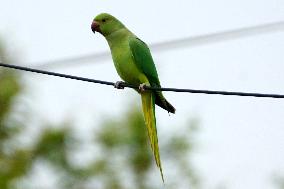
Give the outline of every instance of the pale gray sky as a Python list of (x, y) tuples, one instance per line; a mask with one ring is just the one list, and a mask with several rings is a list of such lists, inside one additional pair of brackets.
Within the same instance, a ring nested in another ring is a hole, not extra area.
[[(284, 0), (242, 0), (236, 1), (221, 0), (211, 1), (207, 0), (161, 1), (96, 1), (68, 1), (2, 0), (0, 10), (0, 34), (8, 44), (10, 52), (20, 53), (18, 62), (38, 62), (108, 50), (107, 42), (98, 34), (94, 35), (89, 28), (94, 16), (102, 12), (109, 12), (121, 20), (126, 26), (147, 43), (151, 43), (254, 25), (280, 21), (284, 21)], [(275, 174), (284, 174), (284, 99), (265, 99), (245, 97), (231, 97), (173, 93), (168, 92), (164, 94), (177, 109), (176, 115), (171, 116), (157, 107), (157, 122), (160, 138), (185, 124), (190, 117), (198, 117), (201, 121), (201, 130), (197, 140), (201, 147), (194, 154), (195, 165), (205, 179), (205, 189), (224, 182), (229, 188), (236, 189), (253, 188), (262, 189), (273, 188), (271, 177)], [(181, 49), (153, 54), (163, 86), (168, 87), (274, 93), (284, 93), (284, 58), (283, 54), (284, 42), (284, 31), (193, 48)], [(99, 120), (103, 114), (117, 116), (129, 108), (130, 101), (140, 105), (140, 99), (137, 94), (129, 89), (122, 91), (117, 91), (110, 87), (26, 73), (25, 82), (29, 89), (33, 112), (41, 119), (52, 120), (57, 123), (72, 115), (76, 124), (81, 126), (80, 131), (85, 134), (90, 130), (93, 122)], [(99, 79), (113, 81), (119, 80), (111, 60), (102, 63), (62, 68), (55, 71)], [(170, 175), (169, 165), (164, 164), (164, 176)], [(157, 171), (156, 178), (160, 176)]]

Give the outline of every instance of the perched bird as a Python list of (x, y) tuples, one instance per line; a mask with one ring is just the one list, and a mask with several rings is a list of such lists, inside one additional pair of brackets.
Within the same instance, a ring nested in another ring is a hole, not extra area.
[[(144, 117), (152, 150), (155, 158), (156, 163), (159, 168), (163, 182), (164, 180), (160, 158), (157, 134), (155, 112), (155, 104), (171, 113), (175, 113), (175, 108), (166, 100), (161, 91), (152, 91), (144, 89), (145, 85), (155, 87), (161, 87), (156, 68), (148, 46), (128, 29), (117, 19), (112, 15), (105, 13), (101, 13), (95, 17), (91, 25), (91, 28), (94, 33), (98, 32), (105, 37), (109, 45), (115, 67), (121, 79), (130, 84), (139, 86), (139, 90), (137, 90), (141, 95)], [(116, 83), (116, 87), (119, 87), (120, 83)]]

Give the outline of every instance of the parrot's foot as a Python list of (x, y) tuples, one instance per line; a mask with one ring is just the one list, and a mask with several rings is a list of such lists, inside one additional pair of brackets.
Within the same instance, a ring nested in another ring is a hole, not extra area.
[(124, 86), (122, 84), (125, 82), (121, 81), (117, 81), (114, 85), (115, 88), (120, 89), (124, 89)]
[(141, 84), (140, 84), (138, 88), (140, 92), (145, 92), (146, 91), (145, 86), (151, 86), (149, 84), (143, 83)]

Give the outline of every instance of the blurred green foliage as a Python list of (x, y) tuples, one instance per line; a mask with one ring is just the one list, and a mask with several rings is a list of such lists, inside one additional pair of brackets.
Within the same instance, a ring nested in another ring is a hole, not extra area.
[[(59, 183), (59, 188), (84, 188), (95, 179), (94, 185), (101, 183), (99, 188), (112, 189), (133, 188), (133, 187), (142, 189), (151, 188), (159, 188), (162, 184), (158, 170), (155, 165), (149, 145), (146, 130), (141, 112), (137, 108), (126, 113), (120, 121), (114, 118), (108, 119), (99, 126), (100, 129), (94, 135), (93, 145), (98, 147), (100, 153), (94, 159), (86, 165), (82, 166), (75, 165), (70, 154), (74, 153), (75, 147), (80, 148), (80, 140), (76, 140), (71, 136), (75, 132), (65, 125), (55, 128), (43, 123), (40, 127), (49, 129), (43, 129), (39, 135), (35, 137), (32, 145), (28, 146), (17, 145), (18, 140), (16, 139), (26, 127), (24, 120), (17, 121), (23, 123), (19, 125), (10, 115), (18, 113), (13, 110), (14, 102), (21, 91), (21, 87), (19, 83), (19, 76), (7, 69), (1, 69), (0, 82), (0, 186), (1, 189), (22, 188), (22, 184), (25, 183), (25, 188), (33, 188), (33, 184), (28, 182), (24, 182), (33, 171), (36, 164), (41, 163), (45, 163), (57, 170)], [(160, 140), (162, 159), (164, 166), (167, 162), (171, 162), (178, 166), (177, 173), (172, 177), (166, 177), (166, 185), (177, 187), (180, 183), (198, 188), (198, 180), (188, 159), (188, 154), (192, 148), (192, 144), (188, 139), (195, 132), (192, 125), (188, 133), (183, 135), (176, 135)], [(169, 170), (163, 168), (166, 175)], [(128, 179), (132, 184), (127, 183)], [(155, 175), (156, 180), (152, 178)], [(36, 174), (32, 177), (36, 178)]]
[[(98, 147), (94, 152), (94, 158), (83, 165), (76, 164), (72, 154), (76, 154), (83, 145), (81, 139), (75, 139), (74, 134), (75, 132), (69, 124), (63, 124), (57, 127), (43, 123), (36, 126), (42, 128), (38, 135), (32, 137), (32, 141), (30, 145), (22, 145), (19, 136), (23, 134), (27, 126), (25, 121), (29, 115), (21, 116), (14, 116), (20, 113), (15, 110), (16, 102), (21, 103), (21, 100), (17, 99), (23, 88), (20, 83), (20, 76), (13, 71), (5, 68), (0, 68), (0, 189), (29, 188), (36, 188), (35, 184), (37, 177), (37, 171), (45, 171), (35, 168), (44, 165), (54, 170), (55, 175), (52, 176), (57, 178), (57, 188), (91, 188), (114, 189), (136, 188), (143, 189), (158, 188), (162, 187), (162, 182), (148, 143), (148, 138), (142, 115), (138, 108), (133, 108), (122, 117), (118, 119), (110, 117), (100, 124), (98, 131), (94, 132), (93, 139), (90, 145)], [(187, 138), (193, 138), (195, 124), (191, 124), (188, 131), (182, 132), (185, 135), (174, 135), (160, 140), (160, 146), (166, 179), (166, 186), (173, 188), (180, 188), (179, 185), (184, 185), (198, 188), (198, 179), (188, 159), (193, 143)], [(0, 61), (9, 62), (5, 56), (4, 48), (0, 46)], [(166, 163), (173, 164), (176, 169), (174, 174), (166, 174), (172, 170), (167, 169)]]
[[(12, 71), (0, 69), (0, 188), (4, 189), (8, 188), (10, 182), (16, 178), (21, 176), (25, 174), (30, 164), (28, 160), (29, 152), (25, 150), (17, 149), (12, 150), (8, 148), (8, 141), (13, 139), (18, 132), (18, 126), (14, 126), (11, 124), (11, 120), (8, 120), (9, 114), (11, 114), (14, 100), (16, 96), (20, 91), (20, 85), (18, 81), (18, 77)], [(6, 61), (4, 49), (0, 42), (0, 61)]]
[[(39, 172), (45, 172), (45, 169), (36, 169), (35, 167), (43, 165), (53, 170), (51, 177), (55, 177), (57, 181), (54, 187), (58, 188), (79, 189), (91, 188), (108, 189), (121, 189), (134, 188), (141, 189), (164, 188), (149, 145), (146, 129), (141, 112), (137, 107), (133, 107), (119, 118), (111, 117), (105, 118), (105, 121), (97, 126), (93, 136), (93, 140), (89, 145), (97, 147), (94, 151), (94, 157), (91, 161), (87, 161), (82, 164), (75, 163), (77, 159), (72, 156), (79, 153), (84, 146), (82, 139), (75, 139), (75, 133), (70, 124), (63, 124), (57, 127), (43, 123), (36, 127), (43, 128), (37, 136), (33, 136), (31, 145), (21, 145), (21, 141), (17, 137), (23, 134), (27, 126), (25, 121), (28, 117), (20, 116), (12, 116), (20, 113), (14, 110), (17, 99), (23, 88), (20, 83), (20, 76), (11, 70), (0, 68), (0, 189), (21, 189), (38, 188), (36, 184)], [(193, 120), (176, 133), (170, 133), (166, 136), (160, 137), (160, 144), (161, 158), (165, 176), (165, 188), (190, 188), (197, 189), (202, 187), (200, 180), (191, 162), (192, 153), (195, 146), (195, 137), (199, 123), (195, 120)], [(0, 41), (0, 61), (9, 62), (5, 56), (5, 52)], [(283, 188), (283, 178), (279, 177), (276, 182), (279, 188)], [(45, 182), (49, 182), (48, 178)]]
[(282, 189), (284, 189), (284, 176), (280, 175), (281, 174), (278, 174), (274, 175), (272, 179), (273, 179), (274, 182), (277, 187), (277, 188)]
[[(99, 174), (106, 175), (108, 172), (110, 177), (113, 177), (113, 183), (116, 183), (116, 187), (106, 186), (103, 188), (127, 188), (127, 186), (120, 182), (119, 175), (124, 174), (128, 175), (127, 179), (133, 179), (135, 185), (129, 188), (149, 189), (150, 188), (161, 188), (161, 179), (153, 158), (148, 141), (148, 138), (142, 114), (137, 107), (124, 114), (122, 120), (117, 121), (113, 118), (106, 119), (106, 120), (102, 125), (104, 128), (97, 133), (96, 142), (103, 148), (104, 154), (102, 163), (105, 165)], [(194, 143), (194, 137), (193, 136), (197, 130), (198, 126), (197, 122), (193, 121), (190, 125), (185, 127), (186, 129), (178, 134), (173, 133), (169, 136), (163, 136), (160, 140), (160, 149), (162, 157), (162, 161), (164, 168), (166, 184), (166, 188), (200, 188), (199, 180), (191, 164), (189, 157)], [(115, 157), (123, 156), (122, 161), (121, 159), (117, 162), (114, 161)], [(169, 166), (165, 166), (168, 163), (176, 168), (169, 170)], [(174, 173), (168, 175), (172, 170)], [(153, 175), (156, 180), (152, 179)]]

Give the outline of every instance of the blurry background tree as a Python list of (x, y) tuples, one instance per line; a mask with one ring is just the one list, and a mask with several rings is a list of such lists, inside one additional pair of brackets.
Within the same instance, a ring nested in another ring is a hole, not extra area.
[[(33, 115), (19, 115), (15, 108), (16, 101), (23, 88), (20, 83), (20, 76), (12, 70), (0, 68), (0, 189), (25, 188), (36, 188), (37, 177), (38, 171), (45, 171), (37, 168), (43, 165), (54, 172), (57, 181), (55, 188), (91, 188), (114, 189), (136, 188), (143, 189), (159, 188), (162, 187), (162, 181), (154, 162), (148, 141), (146, 130), (141, 112), (138, 108), (133, 108), (127, 113), (122, 116), (121, 120), (111, 117), (97, 127), (92, 145), (98, 148), (94, 151), (96, 158), (84, 165), (77, 164), (71, 154), (81, 153), (79, 152), (82, 146), (82, 141), (74, 138), (75, 134), (68, 123), (57, 127), (43, 123), (36, 126), (43, 128), (38, 136), (33, 136), (31, 144), (27, 145), (22, 145), (20, 137), (24, 132), (27, 127), (26, 122), (28, 116), (35, 116)], [(194, 135), (198, 124), (194, 121), (184, 128), (186, 129), (176, 134), (171, 133), (171, 137), (164, 137), (160, 139), (160, 146), (167, 188), (200, 188), (199, 181), (189, 158), (193, 148)], [(0, 46), (0, 58), (2, 62), (8, 63), (3, 46)]]
[[(133, 107), (120, 118), (110, 116), (94, 130), (94, 139), (90, 145), (96, 146), (96, 150), (94, 150), (95, 158), (82, 164), (77, 162), (73, 155), (81, 152), (84, 145), (81, 139), (75, 137), (75, 132), (69, 124), (64, 123), (58, 126), (42, 123), (36, 127), (43, 128), (38, 136), (34, 136), (30, 145), (23, 145), (19, 136), (24, 134), (27, 127), (27, 118), (34, 116), (27, 113), (18, 112), (15, 107), (16, 102), (23, 104), (27, 110), (28, 108), (27, 104), (21, 102), (18, 98), (24, 88), (20, 82), (20, 75), (9, 69), (0, 68), (0, 189), (25, 188), (44, 188), (37, 186), (38, 180), (38, 174), (47, 170), (51, 170), (48, 174), (56, 178), (54, 187), (59, 188), (70, 188), (77, 189), (88, 188), (117, 189), (134, 188), (143, 189), (162, 188), (162, 183), (158, 170), (155, 165), (148, 141), (146, 130), (141, 112), (137, 107)], [(192, 151), (195, 144), (195, 136), (198, 129), (198, 121), (192, 120), (189, 124), (183, 127), (185, 129), (160, 138), (160, 147), (166, 182), (166, 188), (202, 188), (201, 182), (191, 162)], [(9, 58), (7, 58), (3, 45), (0, 41), (0, 59), (2, 62), (9, 63)], [(283, 177), (277, 176), (274, 179), (276, 188), (284, 189)], [(49, 178), (44, 183), (52, 182)], [(84, 156), (84, 154), (79, 154), (79, 156)], [(42, 169), (44, 167), (48, 169)]]
[(277, 174), (273, 176), (273, 179), (275, 183), (275, 187), (276, 185), (278, 189), (284, 189), (284, 177), (280, 175)]

